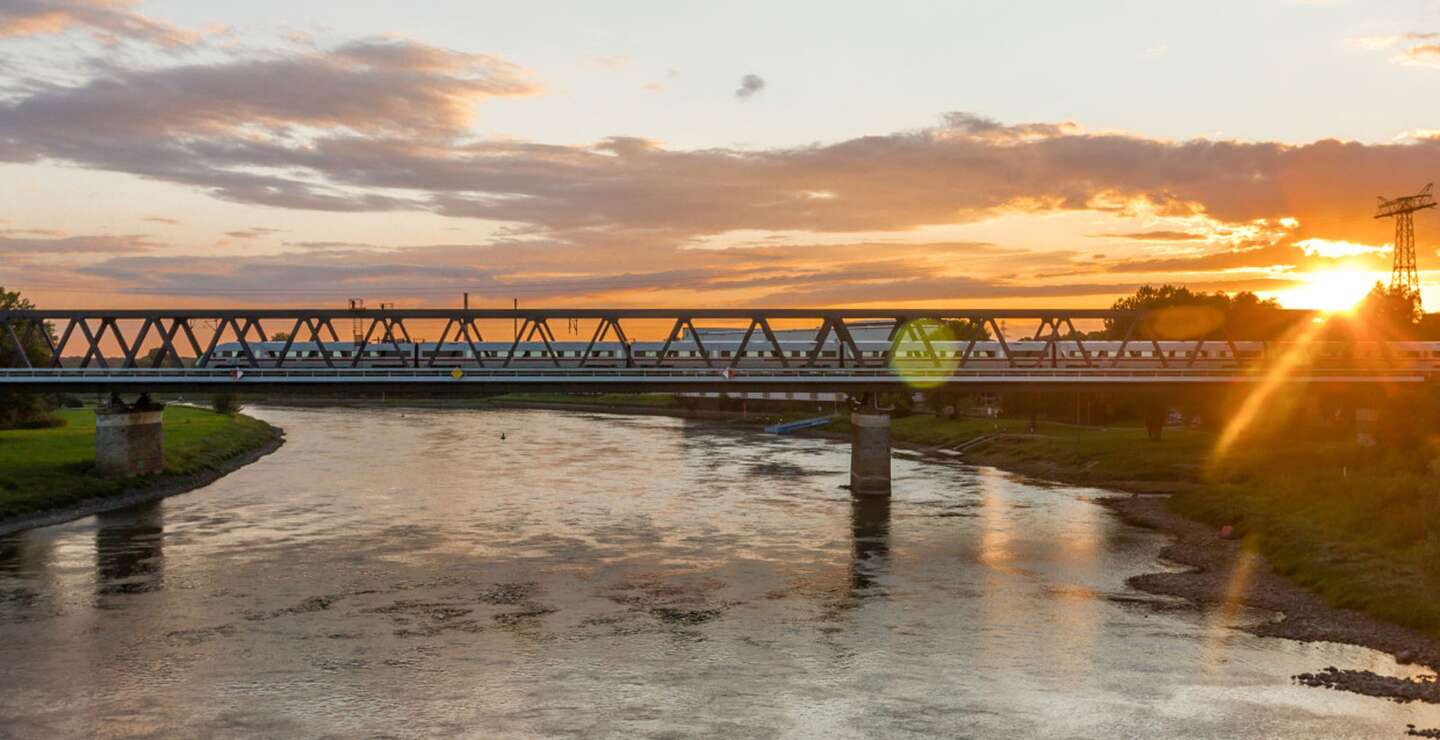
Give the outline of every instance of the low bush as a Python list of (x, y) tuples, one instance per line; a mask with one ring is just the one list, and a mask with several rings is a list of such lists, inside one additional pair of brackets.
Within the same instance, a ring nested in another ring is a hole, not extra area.
[(242, 409), (242, 405), (235, 395), (228, 393), (222, 393), (212, 397), (211, 401), (212, 409), (217, 413), (229, 416), (233, 416), (239, 413)]

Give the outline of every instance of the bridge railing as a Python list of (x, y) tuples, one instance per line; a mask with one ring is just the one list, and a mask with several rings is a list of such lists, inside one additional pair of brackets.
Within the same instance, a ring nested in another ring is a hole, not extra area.
[[(1274, 352), (1270, 344), (1236, 341), (1222, 324), (1181, 342), (1159, 339), (1154, 331), (1136, 331), (1150, 324), (1151, 312), (1103, 309), (421, 309), (79, 310), (0, 311), (0, 367), (65, 370), (235, 366), (256, 370), (295, 367), (294, 348), (302, 345), (315, 355), (302, 362), (332, 370), (360, 370), (369, 366), (368, 351), (390, 352), (388, 361), (412, 368), (486, 370), (541, 365), (575, 372), (591, 367), (740, 369), (770, 367), (810, 371), (826, 368), (930, 370), (1057, 368), (1242, 369), (1264, 363)], [(559, 349), (555, 326), (564, 322), (572, 332), (584, 327), (588, 340), (563, 343), (573, 349)], [(634, 349), (637, 324), (668, 331), (654, 333), (643, 356)], [(1119, 340), (1093, 340), (1082, 327), (1119, 327)], [(875, 339), (857, 339), (856, 334), (884, 337), (883, 356), (877, 356)], [(454, 357), (424, 347), (463, 347)], [(420, 340), (419, 332), (439, 330), (436, 340)], [(1297, 312), (1290, 318), (1299, 324), (1312, 314)], [(728, 323), (728, 339), (721, 337), (717, 323)], [(779, 337), (802, 328), (801, 339)], [(351, 336), (342, 340), (342, 328), (348, 324)], [(216, 357), (220, 347), (229, 347), (224, 358)]]

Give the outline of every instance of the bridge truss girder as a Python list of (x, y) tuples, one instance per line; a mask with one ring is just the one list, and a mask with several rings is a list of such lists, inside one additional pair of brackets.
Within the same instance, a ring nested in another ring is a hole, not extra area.
[[(535, 379), (543, 372), (558, 383), (569, 377), (578, 385), (590, 370), (651, 370), (646, 382), (689, 387), (693, 376), (662, 378), (663, 371), (702, 370), (725, 377), (774, 369), (795, 385), (881, 382), (870, 374), (874, 370), (891, 380), (923, 371), (961, 383), (1005, 375), (1018, 382), (1071, 384), (1085, 374), (1103, 384), (1130, 370), (1137, 382), (1158, 382), (1155, 371), (1165, 373), (1167, 382), (1215, 381), (1214, 372), (1238, 379), (1255, 373), (1266, 357), (1244, 357), (1223, 324), (1186, 340), (1193, 348), (1185, 359), (1168, 356), (1152, 332), (1136, 332), (1149, 324), (1148, 312), (1099, 309), (396, 309), (145, 310), (58, 310), (0, 311), (0, 349), (16, 369), (48, 371), (25, 376), (60, 382), (71, 375), (99, 384), (111, 370), (115, 383), (134, 383), (182, 372), (131, 373), (180, 367), (198, 384), (209, 383), (219, 345), (233, 343), (239, 356), (225, 358), (224, 365), (252, 371), (253, 382), (271, 382), (294, 367), (296, 382), (337, 383), (349, 373), (376, 383), (421, 381), (457, 367), (475, 383), (487, 376)], [(1129, 327), (1109, 357), (1098, 356), (1076, 323), (1106, 320)], [(361, 364), (368, 348), (389, 348), (413, 377), (382, 381)], [(888, 324), (889, 360), (866, 356), (853, 332), (861, 322)], [(637, 321), (670, 326), (653, 358), (634, 354), (630, 329)], [(442, 328), (436, 344), (459, 343), (470, 349), (457, 358), (416, 350), (412, 336), (421, 323)], [(584, 322), (595, 322), (583, 352), (561, 356), (552, 322), (569, 320), (573, 332)], [(785, 351), (774, 327), (781, 322), (815, 331), (803, 357)], [(305, 364), (322, 365), (330, 380), (300, 380), (308, 374), (287, 355), (298, 341), (314, 347), (318, 356)], [(483, 322), (513, 322), (516, 328), (510, 342), (489, 341), (494, 357), (480, 351)], [(726, 357), (696, 322), (733, 322), (739, 341), (725, 340)], [(263, 356), (255, 346), (288, 329), (278, 356)], [(341, 342), (335, 321), (349, 321), (366, 329), (350, 341)], [(1198, 359), (1206, 342), (1224, 342), (1230, 357)], [(996, 343), (1000, 357), (976, 358), (975, 348), (982, 340)], [(945, 357), (934, 347), (941, 339), (964, 344)], [(670, 351), (679, 342), (699, 357), (670, 358)], [(43, 337), (43, 353), (5, 352), (36, 344), (35, 336)], [(599, 346), (619, 344), (619, 357), (600, 358)], [(1024, 357), (1013, 351), (1016, 341), (1031, 343)], [(1131, 348), (1146, 348), (1148, 357), (1132, 358)], [(1046, 379), (1034, 370), (1064, 370)], [(1296, 312), (1295, 321), (1308, 321), (1312, 314)], [(620, 379), (591, 380), (586, 383), (603, 385)], [(1392, 368), (1366, 377), (1390, 377)], [(958, 340), (950, 329), (965, 330)], [(767, 353), (758, 359), (745, 353)]]
[[(839, 364), (863, 368), (874, 364), (860, 350), (850, 328), (858, 321), (889, 320), (892, 348), (908, 341), (923, 347), (920, 358), (937, 366), (943, 363), (933, 347), (937, 329), (952, 320), (983, 328), (1006, 349), (1004, 359), (1014, 367), (1058, 361), (1058, 342), (1079, 342), (1086, 366), (1099, 366), (1085, 349), (1074, 321), (1088, 319), (1130, 319), (1131, 335), (1139, 324), (1140, 312), (1101, 310), (966, 310), (962, 309), (832, 310), (773, 309), (767, 310), (560, 309), (511, 311), (443, 309), (267, 310), (107, 311), (0, 311), (0, 343), (22, 348), (39, 330), (50, 355), (34, 363), (24, 351), (15, 354), (23, 367), (63, 367), (62, 358), (79, 356), (79, 368), (138, 368), (142, 363), (141, 349), (154, 332), (159, 348), (148, 364), (154, 369), (183, 358), (181, 338), (200, 369), (211, 365), (216, 347), (228, 340), (238, 345), (249, 367), (267, 365), (255, 353), (254, 342), (267, 342), (266, 323), (287, 326), (285, 345), (275, 364), (284, 367), (286, 354), (297, 340), (315, 344), (326, 367), (338, 367), (333, 352), (339, 344), (354, 350), (350, 366), (358, 366), (361, 352), (372, 346), (386, 346), (398, 351), (400, 343), (412, 344), (409, 321), (443, 321), (439, 344), (458, 340), (469, 346), (475, 368), (490, 366), (474, 349), (484, 340), (478, 321), (502, 319), (521, 322), (504, 357), (496, 358), (500, 367), (512, 367), (520, 345), (540, 341), (546, 348), (542, 358), (559, 368), (567, 365), (555, 351), (556, 336), (550, 324), (554, 320), (597, 321), (586, 350), (574, 365), (583, 368), (595, 361), (594, 348), (610, 339), (625, 347), (625, 366), (636, 366), (624, 321), (667, 319), (672, 325), (651, 367), (666, 367), (669, 349), (679, 340), (696, 344), (706, 367), (715, 367), (718, 358), (706, 349), (696, 320), (736, 320), (748, 322), (728, 367), (743, 367), (742, 354), (758, 344), (773, 351), (784, 368), (797, 358), (785, 356), (773, 325), (777, 321), (811, 320), (817, 324), (815, 347), (798, 366), (817, 367), (826, 342), (835, 337)], [(1037, 321), (1032, 341), (1045, 341), (1044, 358), (1024, 363), (1008, 351), (1006, 322)], [(361, 321), (368, 327), (357, 342), (341, 342), (335, 320)], [(959, 366), (964, 367), (977, 340), (971, 340)], [(108, 337), (119, 351), (107, 354), (103, 346)], [(62, 327), (56, 339), (39, 327)], [(420, 359), (422, 366), (434, 367), (435, 356)], [(1123, 355), (1112, 358), (1110, 367), (1121, 366)], [(1121, 348), (1130, 346), (1133, 337), (1126, 335)], [(1200, 338), (1200, 342), (1229, 338), (1215, 336)]]

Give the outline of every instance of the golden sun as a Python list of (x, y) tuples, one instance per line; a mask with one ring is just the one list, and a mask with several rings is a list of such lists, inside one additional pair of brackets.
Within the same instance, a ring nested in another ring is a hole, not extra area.
[(1291, 288), (1276, 292), (1274, 296), (1284, 308), (1318, 310), (1328, 312), (1344, 312), (1355, 308), (1366, 296), (1377, 280), (1377, 275), (1371, 272), (1354, 270), (1335, 270), (1330, 271), (1296, 274), (1303, 282)]

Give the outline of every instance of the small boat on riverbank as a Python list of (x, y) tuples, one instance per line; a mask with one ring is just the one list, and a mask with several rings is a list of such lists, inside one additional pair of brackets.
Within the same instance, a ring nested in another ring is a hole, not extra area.
[(767, 426), (764, 428), (767, 433), (776, 434), (788, 434), (797, 431), (828, 425), (833, 421), (833, 417), (818, 417), (797, 421), (781, 423)]

